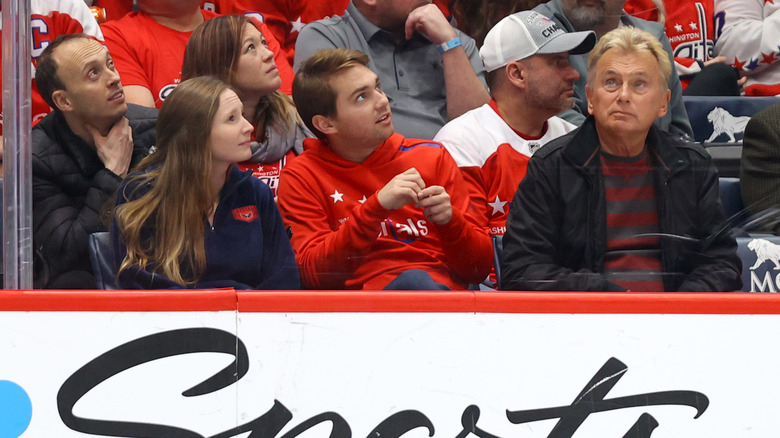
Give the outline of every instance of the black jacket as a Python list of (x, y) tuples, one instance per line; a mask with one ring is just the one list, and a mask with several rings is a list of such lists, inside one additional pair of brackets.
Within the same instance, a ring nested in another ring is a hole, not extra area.
[[(525, 178), (521, 182), (513, 200), (503, 241), (503, 252), (501, 288), (508, 290), (570, 290), (593, 291), (623, 290), (603, 276), (606, 247), (606, 207), (599, 151), (599, 141), (593, 118), (589, 116), (579, 129), (548, 143), (531, 158)], [(717, 172), (709, 155), (699, 145), (685, 142), (652, 126), (646, 141), (653, 166), (658, 206), (664, 286), (667, 291), (732, 291), (741, 288), (741, 262), (736, 253), (736, 243), (719, 199)]]
[[(119, 176), (106, 169), (95, 149), (73, 133), (60, 112), (55, 111), (44, 118), (32, 129), (33, 211), (33, 242), (35, 250), (34, 269), (34, 287), (44, 288), (53, 283), (63, 274), (82, 270), (87, 275), (92, 273), (88, 250), (88, 235), (94, 232), (107, 230), (106, 214), (113, 205), (113, 197), (122, 180)], [(134, 148), (131, 168), (147, 155), (150, 147), (154, 144), (157, 110), (149, 108), (128, 104), (127, 118), (133, 131)], [(83, 283), (76, 285), (60, 284), (61, 287), (84, 287)]]

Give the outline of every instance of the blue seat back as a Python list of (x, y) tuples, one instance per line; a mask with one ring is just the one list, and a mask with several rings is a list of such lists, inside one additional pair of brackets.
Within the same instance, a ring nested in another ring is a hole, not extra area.
[(747, 121), (757, 112), (780, 101), (777, 97), (746, 97), (684, 96), (684, 102), (694, 134), (694, 141), (701, 143), (741, 143)]
[(739, 178), (719, 177), (719, 196), (724, 208), (724, 212), (733, 227), (738, 227), (743, 221), (747, 215), (742, 199), (741, 192), (741, 186)]
[(737, 252), (743, 264), (742, 273), (743, 286), (742, 291), (751, 292), (770, 292), (774, 293), (780, 291), (780, 236), (759, 236), (755, 237), (737, 237), (738, 248)]
[(109, 290), (119, 290), (117, 282), (116, 272), (114, 266), (114, 255), (109, 232), (98, 232), (90, 234), (88, 243), (92, 267), (98, 289)]

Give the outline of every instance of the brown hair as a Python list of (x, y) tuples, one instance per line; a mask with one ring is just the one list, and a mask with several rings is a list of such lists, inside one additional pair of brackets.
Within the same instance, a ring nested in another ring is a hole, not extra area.
[(368, 57), (360, 51), (344, 48), (324, 49), (316, 51), (300, 66), (293, 83), (293, 99), (306, 126), (320, 139), (324, 139), (326, 135), (314, 127), (312, 120), (315, 115), (331, 116), (336, 115), (336, 94), (329, 82), (330, 78), (335, 74), (343, 70), (357, 65), (368, 66)]
[[(242, 40), (244, 29), (247, 24), (255, 25), (250, 19), (243, 15), (227, 15), (213, 18), (199, 25), (193, 32), (186, 47), (182, 69), (182, 81), (199, 76), (213, 76), (230, 85), (234, 85), (234, 80), (239, 58), (241, 54)], [(253, 119), (248, 121), (255, 127), (255, 137), (259, 142), (265, 139), (267, 128), (274, 125), (274, 121), (281, 121), (284, 128), (292, 129), (295, 122), (299, 120), (294, 106), (289, 96), (278, 90), (264, 97), (257, 102)]]
[[(213, 208), (213, 200), (218, 194), (210, 192), (211, 153), (208, 144), (213, 120), (219, 107), (220, 95), (231, 88), (214, 77), (198, 77), (182, 82), (166, 99), (159, 112), (157, 123), (157, 150), (139, 164), (138, 170), (143, 172), (130, 177), (121, 194), (126, 200), (135, 198), (134, 191), (152, 186), (147, 193), (116, 208), (115, 215), (121, 238), (127, 248), (127, 255), (121, 263), (119, 273), (135, 264), (143, 269), (152, 267), (171, 280), (184, 285), (195, 283), (205, 270), (206, 260), (202, 218)], [(144, 235), (146, 230), (152, 230), (152, 236)]]
[(60, 111), (53, 101), (52, 96), (55, 91), (66, 89), (61, 79), (57, 74), (58, 66), (54, 58), (54, 51), (65, 42), (78, 38), (82, 38), (90, 40), (95, 40), (88, 35), (81, 33), (60, 35), (45, 48), (39, 59), (35, 74), (35, 80), (40, 94), (46, 103), (56, 111)]

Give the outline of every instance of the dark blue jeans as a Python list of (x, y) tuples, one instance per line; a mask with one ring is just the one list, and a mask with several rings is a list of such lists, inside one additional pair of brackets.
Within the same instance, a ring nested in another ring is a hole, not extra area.
[(427, 272), (417, 269), (411, 269), (400, 274), (383, 289), (386, 290), (450, 290), (450, 288), (445, 285), (435, 282)]

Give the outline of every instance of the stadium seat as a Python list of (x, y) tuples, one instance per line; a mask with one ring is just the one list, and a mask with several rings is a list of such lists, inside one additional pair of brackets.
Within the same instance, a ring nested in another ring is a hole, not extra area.
[(497, 235), (492, 237), (493, 248), (494, 252), (494, 265), (496, 277), (496, 285), (500, 290), (501, 272), (501, 264), (503, 249), (503, 242), (502, 244), (503, 235)]
[(733, 227), (739, 227), (743, 222), (747, 215), (741, 196), (741, 187), (739, 178), (723, 177), (719, 177), (719, 191), (720, 199), (723, 205), (724, 212)]
[(116, 273), (114, 267), (114, 258), (113, 249), (110, 241), (109, 232), (96, 232), (89, 235), (89, 245), (90, 258), (94, 274), (98, 289), (109, 290), (115, 290), (119, 289), (117, 284)]
[(743, 292), (770, 292), (775, 293), (780, 291), (780, 236), (757, 236), (753, 237), (737, 237), (738, 248), (737, 252), (743, 264), (742, 270)]
[(757, 112), (780, 101), (777, 97), (742, 97), (684, 96), (683, 99), (694, 134), (694, 140), (702, 144), (713, 143), (737, 143), (741, 144), (745, 126), (750, 117)]
[(683, 99), (694, 134), (694, 141), (702, 144), (711, 155), (721, 177), (739, 177), (743, 135), (748, 120), (757, 112), (780, 101), (777, 97), (740, 97), (684, 96)]

